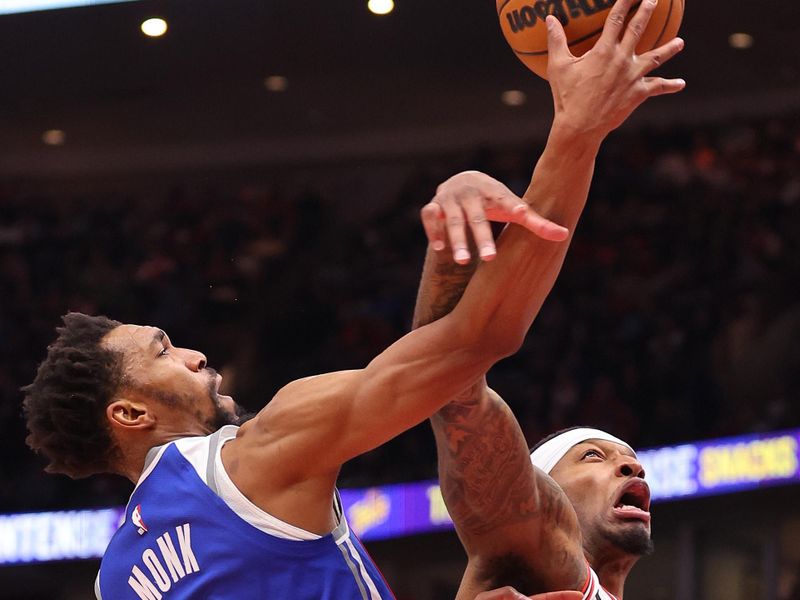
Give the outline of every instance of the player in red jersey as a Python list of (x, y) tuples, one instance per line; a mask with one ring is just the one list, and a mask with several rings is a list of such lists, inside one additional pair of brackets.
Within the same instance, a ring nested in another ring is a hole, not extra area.
[[(473, 598), (481, 591), (508, 584), (527, 594), (560, 589), (577, 590), (585, 600), (622, 598), (625, 578), (640, 556), (650, 551), (649, 493), (641, 466), (629, 446), (604, 432), (583, 429), (562, 433), (534, 453), (534, 469), (520, 427), (501, 398), (486, 386), (485, 379), (458, 396), (431, 419), (437, 442), (442, 493), (470, 560), (457, 598)], [(554, 97), (555, 117), (548, 144), (523, 199), (541, 215), (560, 223), (573, 232), (585, 203), (599, 145), (610, 131), (619, 126), (641, 102), (652, 96), (682, 90), (684, 81), (650, 77), (648, 73), (683, 49), (680, 38), (640, 56), (633, 50), (655, 7), (655, 0), (643, 0), (626, 27), (626, 18), (635, 0), (618, 0), (594, 49), (578, 59), (570, 54), (563, 29), (554, 17), (547, 17), (550, 59), (548, 76)], [(448, 252), (436, 251), (448, 240), (456, 252), (466, 247), (468, 223), (478, 248), (486, 247), (492, 235), (486, 220), (494, 215), (474, 210), (478, 200), (509, 196), (509, 189), (481, 173), (463, 173), (446, 182), (422, 214), (430, 244), (417, 304), (415, 327), (427, 324), (449, 313), (467, 287), (473, 294), (480, 283), (470, 279), (475, 265), (453, 264)], [(537, 311), (555, 282), (566, 254), (568, 244), (550, 244), (530, 236), (523, 256), (519, 245), (498, 243), (498, 252), (530, 261), (530, 268), (538, 272), (538, 284), (528, 299)], [(573, 195), (557, 197), (552, 193), (552, 182), (563, 178), (573, 183)]]

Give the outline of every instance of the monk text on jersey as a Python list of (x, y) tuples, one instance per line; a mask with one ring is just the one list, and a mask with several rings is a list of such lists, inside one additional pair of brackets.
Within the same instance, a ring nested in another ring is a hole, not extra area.
[(199, 572), (200, 568), (191, 546), (191, 532), (189, 522), (175, 528), (177, 543), (177, 549), (169, 532), (165, 532), (156, 539), (158, 553), (152, 548), (148, 548), (142, 553), (141, 560), (147, 573), (137, 564), (132, 566), (131, 575), (128, 580), (128, 584), (142, 600), (161, 600), (164, 593), (168, 592), (177, 583), (188, 575)]

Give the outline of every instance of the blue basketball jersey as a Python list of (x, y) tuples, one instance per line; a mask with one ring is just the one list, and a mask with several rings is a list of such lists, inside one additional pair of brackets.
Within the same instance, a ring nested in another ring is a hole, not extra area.
[[(213, 470), (210, 466), (207, 484), (173, 442), (149, 452), (145, 469), (126, 507), (125, 520), (113, 537), (104, 555), (95, 585), (97, 600), (256, 600), (386, 600), (394, 598), (360, 542), (350, 531), (337, 495), (335, 510), (339, 521), (333, 532), (318, 539), (304, 540), (285, 539), (268, 534), (245, 521), (214, 491)], [(211, 448), (209, 466), (218, 450), (219, 434), (228, 427), (208, 437)]]

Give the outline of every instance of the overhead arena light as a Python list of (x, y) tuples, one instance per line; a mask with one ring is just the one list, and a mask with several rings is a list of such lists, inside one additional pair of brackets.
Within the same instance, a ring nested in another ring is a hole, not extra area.
[(140, 27), (142, 32), (149, 37), (160, 37), (164, 35), (169, 27), (167, 23), (163, 18), (153, 17), (155, 18), (150, 18), (141, 23)]
[(51, 129), (46, 131), (42, 135), (42, 139), (43, 143), (49, 146), (59, 146), (63, 145), (66, 141), (66, 135), (64, 131), (59, 129)]
[(134, 0), (5, 0), (0, 3), (0, 15), (7, 14), (39, 11), (106, 4), (118, 3), (136, 1)]
[(369, 0), (367, 4), (369, 10), (374, 14), (381, 15), (385, 15), (390, 13), (394, 8), (394, 0)]
[(732, 48), (739, 49), (747, 49), (752, 47), (754, 43), (754, 39), (752, 35), (747, 33), (740, 32), (734, 33), (729, 36), (729, 44)]
[(523, 92), (519, 90), (508, 90), (503, 92), (501, 96), (501, 100), (505, 105), (513, 107), (517, 107), (521, 106), (525, 104), (527, 100), (527, 95)]

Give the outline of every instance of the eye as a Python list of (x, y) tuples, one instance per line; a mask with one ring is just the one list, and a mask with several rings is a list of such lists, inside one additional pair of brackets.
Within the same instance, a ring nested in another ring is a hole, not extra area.
[(603, 458), (602, 454), (597, 450), (593, 449), (592, 449), (585, 451), (582, 456), (582, 460), (587, 458), (593, 455), (595, 457), (599, 458)]
[(167, 347), (164, 347), (158, 355), (158, 357), (160, 357), (165, 356), (169, 354), (168, 349)]

